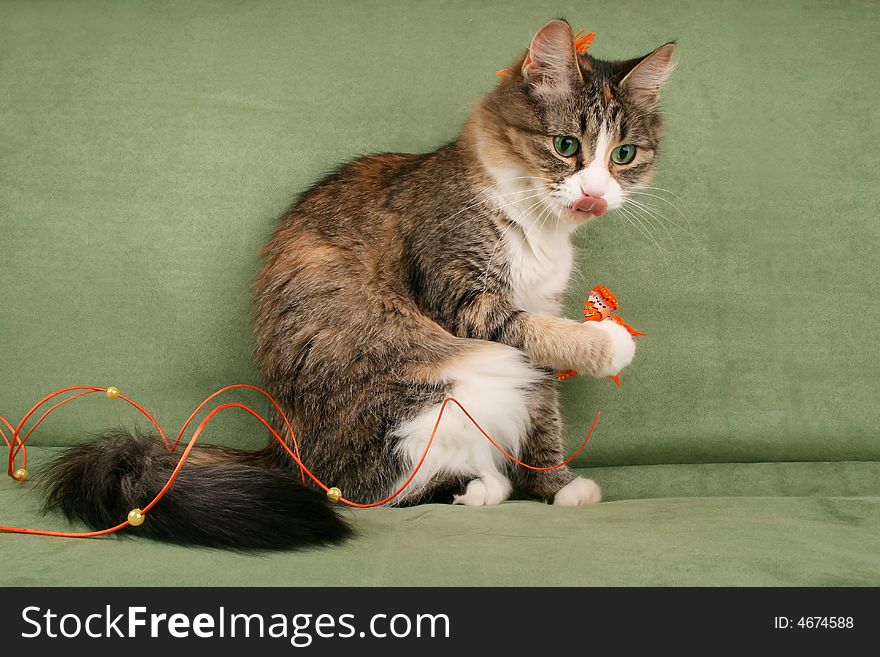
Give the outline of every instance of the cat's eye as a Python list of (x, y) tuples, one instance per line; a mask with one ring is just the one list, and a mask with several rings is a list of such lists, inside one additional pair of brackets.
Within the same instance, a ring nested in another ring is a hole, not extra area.
[(617, 147), (612, 151), (611, 158), (613, 162), (619, 165), (625, 165), (630, 163), (634, 160), (637, 150), (635, 145), (629, 144), (625, 144)]
[(562, 157), (570, 157), (576, 154), (580, 147), (580, 143), (578, 139), (572, 136), (566, 135), (555, 136), (553, 143), (555, 149)]

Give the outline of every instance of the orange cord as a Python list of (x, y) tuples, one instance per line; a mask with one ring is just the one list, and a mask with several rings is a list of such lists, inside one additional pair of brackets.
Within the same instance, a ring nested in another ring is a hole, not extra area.
[[(220, 389), (208, 397), (196, 408), (183, 425), (173, 445), (168, 440), (162, 428), (153, 416), (139, 404), (119, 393), (117, 389), (92, 386), (74, 386), (63, 388), (46, 396), (31, 408), (15, 428), (0, 414), (0, 422), (10, 430), (12, 439), (0, 427), (0, 432), (9, 450), (8, 475), (14, 478), (16, 457), (21, 452), (23, 469), (27, 465), (26, 443), (34, 431), (51, 412), (77, 398), (103, 391), (109, 397), (122, 399), (142, 413), (156, 429), (169, 452), (175, 452), (186, 430), (199, 412), (214, 398), (232, 389), (242, 388), (255, 391), (267, 398), (283, 419), (288, 433), (294, 446), (293, 450), (265, 419), (245, 404), (233, 402), (220, 404), (207, 413), (198, 425), (187, 443), (175, 468), (162, 488), (140, 513), (146, 514), (162, 499), (174, 482), (207, 424), (221, 411), (231, 408), (241, 409), (253, 416), (265, 427), (299, 467), (303, 483), (307, 475), (319, 488), (327, 492), (331, 490), (303, 464), (292, 425), (276, 400), (261, 388), (247, 384), (234, 384)], [(436, 436), (443, 415), (449, 403), (454, 403), (489, 442), (512, 462), (530, 470), (545, 471), (563, 467), (581, 453), (590, 439), (601, 415), (597, 413), (580, 447), (562, 462), (551, 466), (534, 466), (521, 461), (506, 451), (491, 437), (456, 399), (449, 397), (443, 401), (423, 454), (408, 478), (399, 488), (384, 499), (373, 503), (358, 503), (339, 496), (338, 501), (355, 508), (370, 508), (385, 505), (402, 493), (412, 481), (422, 466)], [(87, 532), (64, 532), (18, 527), (0, 526), (0, 532), (38, 535), (71, 538), (90, 538), (114, 533), (130, 525), (130, 521), (126, 520), (116, 525), (102, 530)], [(65, 393), (79, 391), (55, 404), (43, 413), (22, 439), (21, 432), (27, 420), (49, 401)]]

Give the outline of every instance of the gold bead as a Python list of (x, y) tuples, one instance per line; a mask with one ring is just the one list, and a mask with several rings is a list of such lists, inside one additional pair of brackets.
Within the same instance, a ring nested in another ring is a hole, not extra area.
[(145, 520), (145, 516), (143, 512), (140, 508), (135, 508), (129, 512), (128, 517), (128, 523), (132, 526), (138, 526), (142, 524)]
[(334, 486), (329, 488), (326, 492), (327, 498), (333, 502), (338, 502), (342, 496), (342, 492), (339, 488)]
[(15, 470), (13, 474), (13, 479), (23, 482), (28, 480), (29, 476), (28, 471), (24, 468), (20, 468)]
[(106, 389), (106, 394), (107, 398), (111, 399), (115, 399), (120, 396), (120, 392), (119, 387), (111, 386)]

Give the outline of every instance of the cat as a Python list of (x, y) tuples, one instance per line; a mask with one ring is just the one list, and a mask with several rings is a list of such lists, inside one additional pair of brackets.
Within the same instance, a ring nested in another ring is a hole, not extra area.
[[(263, 265), (254, 286), (256, 355), (266, 387), (294, 421), (303, 460), (326, 484), (340, 487), (346, 498), (365, 503), (384, 499), (402, 484), (422, 455), (443, 399), (453, 395), (506, 451), (535, 466), (555, 465), (565, 458), (555, 370), (570, 370), (596, 377), (614, 376), (632, 361), (636, 346), (625, 328), (611, 321), (583, 323), (561, 317), (561, 300), (573, 267), (572, 232), (592, 219), (625, 204), (628, 192), (651, 180), (663, 134), (658, 91), (673, 69), (674, 43), (664, 44), (646, 56), (624, 61), (603, 61), (578, 51), (570, 25), (553, 19), (539, 30), (524, 53), (504, 71), (496, 89), (481, 97), (456, 140), (428, 154), (378, 154), (349, 162), (302, 194), (280, 221), (263, 252)], [(352, 530), (318, 489), (301, 485), (286, 453), (275, 442), (257, 452), (198, 446), (168, 494), (149, 514), (137, 534), (185, 544), (246, 549), (285, 549), (344, 540)], [(475, 506), (500, 504), (515, 494), (562, 506), (598, 503), (600, 486), (563, 468), (538, 472), (511, 465), (454, 407), (449, 408), (422, 469), (393, 504), (406, 505), (433, 501)], [(114, 525), (160, 490), (177, 461), (154, 436), (117, 433), (72, 449), (52, 464), (48, 473), (48, 506), (97, 528)], [(278, 414), (270, 420), (281, 435), (287, 435)]]

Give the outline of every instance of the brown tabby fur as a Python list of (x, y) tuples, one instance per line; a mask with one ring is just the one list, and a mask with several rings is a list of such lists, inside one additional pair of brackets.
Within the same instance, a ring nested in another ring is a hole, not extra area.
[[(337, 483), (351, 499), (380, 500), (413, 464), (400, 462), (391, 433), (400, 422), (421, 413), (450, 392), (442, 373), (451, 362), (465, 357), (478, 341), (495, 341), (520, 349), (546, 374), (530, 395), (532, 427), (522, 458), (539, 466), (557, 462), (562, 456), (562, 427), (551, 369), (575, 368), (590, 375), (606, 369), (610, 359), (608, 339), (571, 320), (527, 312), (512, 301), (507, 260), (496, 247), (511, 219), (483, 194), (493, 183), (477, 156), (475, 142), (481, 138), (499, 164), (512, 159), (542, 177), (570, 175), (573, 167), (547, 151), (548, 134), (584, 134), (588, 144), (601, 117), (610, 122), (630, 141), (648, 146), (652, 158), (618, 174), (622, 185), (647, 182), (663, 128), (655, 108), (618, 88), (623, 77), (644, 58), (623, 62), (602, 62), (584, 54), (577, 58), (584, 81), (574, 94), (551, 100), (531, 92), (520, 71), (525, 55), (510, 68), (496, 90), (481, 99), (458, 139), (429, 154), (379, 154), (348, 163), (306, 192), (284, 216), (264, 252), (265, 263), (255, 285), (257, 354), (265, 380), (297, 423), (304, 458), (324, 480)], [(521, 493), (548, 500), (573, 476), (565, 469), (541, 474), (514, 468)], [(573, 166), (585, 165), (580, 155)]]

